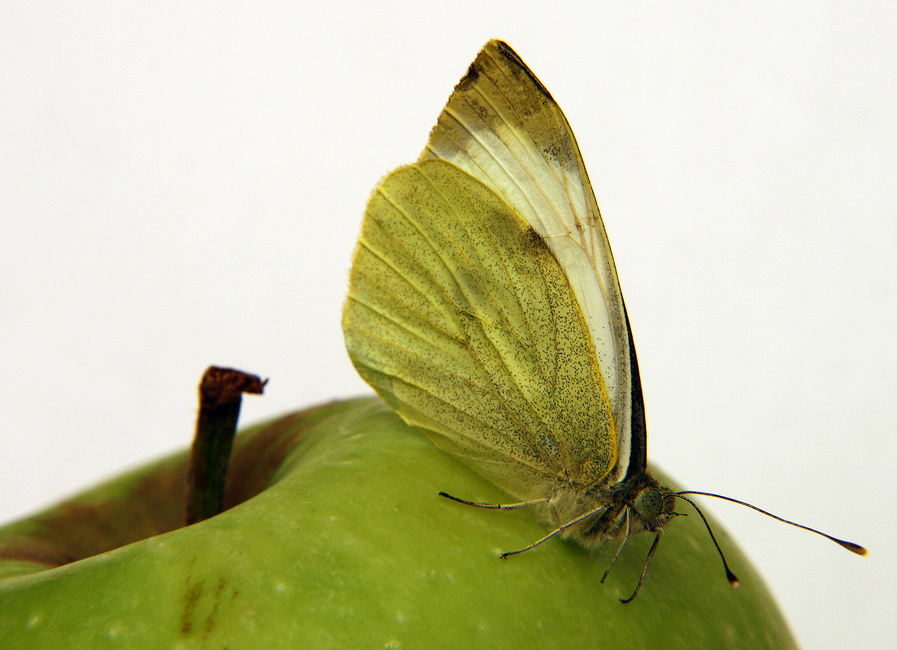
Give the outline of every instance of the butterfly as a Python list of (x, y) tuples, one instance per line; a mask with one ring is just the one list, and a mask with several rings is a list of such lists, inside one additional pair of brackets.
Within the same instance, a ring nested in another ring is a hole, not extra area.
[[(589, 549), (614, 541), (618, 544), (611, 566), (631, 536), (645, 532), (655, 535), (632, 599), (638, 593), (664, 528), (676, 515), (675, 502), (697, 492), (672, 492), (648, 472), (645, 412), (633, 336), (602, 218), (570, 125), (549, 92), (508, 44), (494, 39), (484, 47), (452, 93), (417, 163), (393, 171), (380, 183), (369, 200), (351, 272), (343, 327), (348, 354), (357, 371), (401, 418), (519, 500), (508, 504), (483, 504), (443, 495), (469, 505), (503, 509), (531, 507), (553, 528), (547, 536), (505, 557), (526, 551), (555, 536), (571, 537)], [(826, 536), (856, 553), (865, 553), (861, 546)], [(720, 549), (728, 580), (737, 584)]]

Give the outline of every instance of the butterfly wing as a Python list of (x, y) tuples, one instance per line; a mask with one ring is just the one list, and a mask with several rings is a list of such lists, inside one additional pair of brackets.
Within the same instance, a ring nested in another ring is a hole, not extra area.
[(472, 176), (442, 160), (427, 160), (391, 173), (378, 187), (369, 202), (353, 265), (343, 325), (348, 352), (359, 373), (407, 423), (425, 430), (438, 445), (457, 455), (509, 492), (523, 498), (541, 497), (557, 481), (571, 481), (584, 487), (600, 482), (618, 463), (611, 407), (581, 310), (562, 269), (544, 241), (501, 197)]
[(493, 39), (483, 48), (461, 82), (457, 85), (430, 136), (421, 159), (435, 158), (449, 161), (495, 191), (543, 238), (563, 269), (584, 315), (612, 407), (619, 457), (611, 482), (622, 481), (626, 475), (646, 469), (644, 413), (635, 352), (611, 250), (599, 211), (574, 135), (558, 104), (508, 44)]

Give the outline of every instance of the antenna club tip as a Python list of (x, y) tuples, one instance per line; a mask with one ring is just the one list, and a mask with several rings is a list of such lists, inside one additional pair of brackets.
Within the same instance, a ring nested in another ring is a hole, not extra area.
[(741, 585), (740, 581), (735, 574), (727, 569), (727, 579), (730, 584), (734, 589), (738, 589)]
[(840, 545), (846, 549), (852, 552), (861, 556), (865, 556), (868, 555), (868, 550), (862, 546), (854, 543), (841, 540), (834, 540)]

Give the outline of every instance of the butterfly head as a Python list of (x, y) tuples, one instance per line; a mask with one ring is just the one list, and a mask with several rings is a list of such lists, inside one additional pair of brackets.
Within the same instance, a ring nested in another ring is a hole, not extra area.
[(669, 521), (674, 515), (675, 495), (667, 488), (659, 484), (651, 478), (651, 483), (641, 488), (629, 505), (636, 521), (641, 521), (644, 530), (655, 531), (659, 529)]
[(605, 487), (591, 490), (590, 493), (597, 502), (603, 502), (606, 506), (598, 516), (590, 520), (588, 525), (573, 535), (579, 542), (588, 548), (594, 548), (600, 546), (609, 540), (625, 538), (643, 532), (658, 532), (676, 515), (674, 511), (676, 496), (671, 490), (662, 485), (647, 472), (642, 472), (612, 487)]

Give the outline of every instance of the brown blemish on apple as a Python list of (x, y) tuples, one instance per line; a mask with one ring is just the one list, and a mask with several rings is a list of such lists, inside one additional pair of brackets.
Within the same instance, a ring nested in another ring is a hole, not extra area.
[(212, 611), (206, 619), (205, 622), (204, 631), (205, 635), (209, 635), (213, 631), (216, 617), (218, 613), (220, 605), (222, 601), (226, 585), (226, 581), (222, 576), (218, 582), (212, 604)]
[[(203, 637), (207, 637), (214, 631), (221, 604), (225, 600), (231, 600), (238, 594), (235, 590), (229, 589), (227, 580), (223, 577), (219, 577), (212, 593), (207, 589), (208, 581), (199, 579), (194, 582), (192, 578), (188, 580), (183, 612), (181, 618), (181, 635), (186, 636), (191, 636), (198, 633)], [(210, 598), (209, 604), (202, 602)], [(202, 613), (207, 609), (209, 613)]]
[[(119, 547), (183, 527), (187, 488), (187, 454), (136, 480), (123, 495), (95, 500), (86, 498), (63, 504), (8, 528), (8, 535), (0, 543), (0, 561), (28, 562), (49, 569), (112, 550)], [(225, 510), (248, 500), (263, 490), (288, 453), (307, 429), (320, 418), (314, 417), (329, 406), (325, 405), (284, 416), (247, 435), (239, 434), (235, 440), (225, 490)]]
[(191, 634), (193, 630), (193, 617), (198, 602), (202, 596), (203, 588), (203, 583), (201, 581), (190, 584), (185, 599), (184, 610), (182, 615), (181, 634), (186, 636)]

